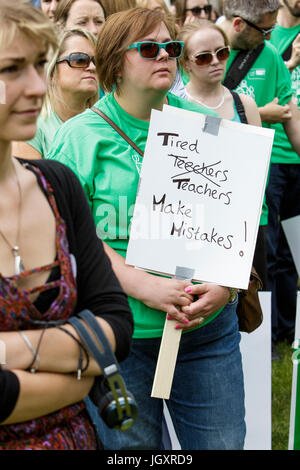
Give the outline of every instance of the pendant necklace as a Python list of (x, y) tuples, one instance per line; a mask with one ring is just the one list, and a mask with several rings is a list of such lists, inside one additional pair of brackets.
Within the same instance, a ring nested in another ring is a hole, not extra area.
[(16, 244), (14, 245), (11, 244), (1, 230), (0, 229), (0, 233), (4, 241), (6, 242), (10, 249), (14, 257), (14, 266), (15, 276), (26, 270), (25, 269), (19, 251), (20, 250), (19, 245), (20, 226), (21, 208), (21, 204), (22, 200), (21, 193), (21, 187), (20, 183), (15, 166), (13, 163), (13, 165), (17, 183), (19, 200), (18, 203), (18, 222), (17, 229)]
[(218, 109), (224, 104), (225, 98), (226, 89), (224, 87), (224, 92), (220, 102), (215, 106), (210, 106), (197, 99), (193, 96), (189, 94), (187, 90), (186, 89), (186, 93), (188, 97), (189, 98), (193, 100), (199, 104), (203, 106), (208, 108), (209, 109), (214, 110)]

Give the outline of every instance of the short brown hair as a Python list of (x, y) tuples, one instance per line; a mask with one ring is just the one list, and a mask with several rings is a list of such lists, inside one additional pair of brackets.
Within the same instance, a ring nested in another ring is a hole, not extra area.
[(158, 25), (162, 22), (166, 25), (172, 39), (174, 39), (176, 34), (175, 23), (171, 16), (167, 17), (165, 13), (159, 9), (151, 10), (138, 7), (113, 14), (109, 17), (102, 28), (98, 37), (95, 54), (97, 71), (101, 87), (107, 92), (111, 92), (116, 87), (118, 92), (118, 84), (117, 79), (119, 74), (123, 67), (125, 54), (128, 46), (140, 38), (150, 33)]
[(45, 52), (46, 52), (57, 47), (57, 31), (55, 27), (42, 11), (36, 8), (27, 0), (0, 0), (0, 48), (6, 47), (11, 44), (18, 32), (21, 33), (45, 47)]
[(186, 63), (189, 59), (188, 54), (188, 42), (195, 32), (209, 28), (217, 31), (223, 36), (224, 40), (225, 46), (229, 46), (229, 40), (225, 32), (217, 25), (208, 20), (203, 19), (199, 19), (199, 20), (189, 23), (182, 27), (180, 31), (177, 36), (177, 39), (183, 41), (185, 44), (181, 58), (179, 60), (180, 64), (184, 69)]
[(105, 9), (105, 10), (107, 17), (115, 13), (128, 9), (136, 7), (136, 0), (101, 0), (102, 3)]

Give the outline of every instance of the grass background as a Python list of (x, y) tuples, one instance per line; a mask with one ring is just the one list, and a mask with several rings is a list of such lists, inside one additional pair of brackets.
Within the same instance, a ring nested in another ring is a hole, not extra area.
[(290, 408), (291, 395), (292, 373), (292, 369), (293, 365), (292, 360), (292, 355), (293, 351), (290, 344), (286, 342), (277, 344), (281, 355), (281, 361), (272, 361), (272, 450), (288, 450)]

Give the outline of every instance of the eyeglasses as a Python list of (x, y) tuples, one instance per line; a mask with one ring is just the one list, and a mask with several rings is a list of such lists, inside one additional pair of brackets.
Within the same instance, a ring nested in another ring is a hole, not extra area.
[(202, 12), (203, 11), (204, 11), (206, 15), (210, 15), (212, 11), (212, 5), (204, 5), (206, 6), (202, 7), (197, 6), (189, 9), (185, 9), (185, 12), (190, 11), (192, 12), (193, 16), (200, 16)]
[[(270, 34), (274, 29), (276, 25), (276, 24), (271, 27), (272, 28), (266, 29), (262, 28), (256, 25), (250, 21), (242, 17), (240, 17), (247, 25), (255, 29), (260, 32), (263, 36), (263, 38), (264, 38)], [(238, 17), (236, 14), (234, 17)]]
[(215, 53), (211, 52), (207, 52), (196, 54), (195, 54), (189, 59), (192, 61), (196, 63), (196, 65), (200, 66), (204, 66), (208, 65), (213, 61), (213, 57), (217, 57), (218, 60), (222, 62), (228, 59), (230, 54), (230, 48), (229, 46), (225, 46), (225, 47), (218, 49)]
[(91, 61), (95, 66), (95, 60), (94, 56), (90, 56), (86, 53), (74, 52), (75, 53), (71, 53), (67, 56), (60, 59), (56, 61), (56, 65), (63, 62), (67, 62), (70, 67), (73, 68), (85, 68), (89, 67)]
[(150, 41), (144, 41), (138, 42), (132, 44), (127, 48), (128, 50), (132, 49), (137, 48), (141, 57), (145, 59), (156, 59), (158, 56), (162, 47), (166, 51), (171, 59), (176, 59), (180, 57), (182, 53), (184, 42), (180, 41), (172, 41), (161, 43)]

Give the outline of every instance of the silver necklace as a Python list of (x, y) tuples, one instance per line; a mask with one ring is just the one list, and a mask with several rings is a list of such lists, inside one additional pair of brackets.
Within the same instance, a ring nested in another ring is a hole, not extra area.
[(18, 219), (17, 232), (16, 241), (15, 245), (12, 245), (1, 230), (0, 229), (0, 233), (4, 241), (6, 242), (10, 249), (14, 257), (14, 267), (15, 275), (17, 275), (24, 271), (25, 271), (24, 265), (21, 257), (19, 251), (20, 250), (19, 245), (20, 226), (21, 208), (22, 197), (21, 192), (21, 187), (20, 183), (15, 166), (13, 163), (13, 165), (17, 183), (19, 199), (18, 204)]
[(226, 89), (224, 87), (224, 92), (220, 102), (215, 106), (213, 107), (208, 105), (197, 99), (193, 96), (189, 94), (187, 90), (186, 89), (186, 93), (188, 97), (196, 102), (201, 105), (208, 108), (209, 109), (214, 110), (218, 109), (224, 104), (225, 98)]

